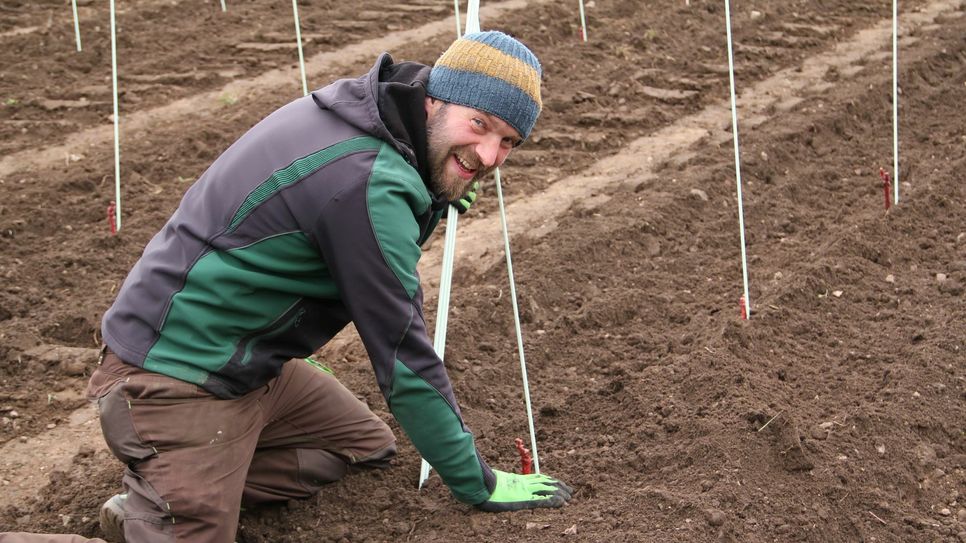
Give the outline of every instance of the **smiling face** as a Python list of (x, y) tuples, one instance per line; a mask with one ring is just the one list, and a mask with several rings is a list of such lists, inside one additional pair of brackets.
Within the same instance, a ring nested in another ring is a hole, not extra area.
[(500, 118), (475, 109), (430, 98), (426, 98), (428, 141), (432, 191), (451, 201), (461, 197), (474, 180), (481, 180), (505, 161), (510, 152), (521, 140), (519, 133)]

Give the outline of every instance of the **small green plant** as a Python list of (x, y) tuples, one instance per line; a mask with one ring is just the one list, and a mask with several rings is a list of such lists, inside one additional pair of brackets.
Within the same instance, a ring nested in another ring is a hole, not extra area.
[(232, 106), (238, 102), (238, 97), (232, 94), (226, 93), (219, 96), (219, 101), (222, 105), (227, 106)]
[(4, 100), (4, 105), (7, 106), (15, 106), (19, 104), (20, 103), (18, 99), (14, 98), (6, 98), (8, 99)]

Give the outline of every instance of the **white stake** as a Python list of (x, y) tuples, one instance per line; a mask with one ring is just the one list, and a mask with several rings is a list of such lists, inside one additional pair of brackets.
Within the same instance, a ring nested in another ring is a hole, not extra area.
[[(438, 296), (439, 299), (434, 344), (434, 348), (442, 361), (448, 315), (448, 310), (455, 253), (455, 243), (458, 221), (458, 213), (453, 206), (449, 206), (447, 213), (446, 240), (444, 247), (443, 259)], [(479, 32), (479, 0), (469, 0), (467, 11), (466, 33)], [(425, 459), (421, 459), (421, 464), (418, 488), (422, 487), (429, 475), (431, 467)], [(459, 38), (459, 25), (457, 25), (457, 34)]]
[(81, 38), (79, 28), (79, 22), (78, 18), (76, 0), (71, 0), (74, 24), (77, 51), (82, 51), (81, 42)]
[(221, 0), (221, 8), (223, 12), (227, 11), (225, 0)]
[(534, 473), (540, 473), (538, 454), (528, 381), (528, 375), (525, 360), (521, 326), (510, 250), (508, 228), (502, 191), (500, 172), (498, 168), (494, 171), (503, 233), (512, 304), (514, 312), (514, 319), (523, 384), (525, 401), (529, 427)]
[(116, 36), (115, 7), (115, 0), (110, 0), (111, 53), (113, 100), (114, 143), (115, 187), (115, 227), (116, 231), (120, 231), (122, 222), (121, 201), (120, 166), (119, 158), (120, 154), (119, 139), (119, 119), (118, 96), (117, 69)]
[(893, 100), (893, 143), (894, 165), (893, 171), (894, 187), (894, 204), (898, 206), (899, 200), (899, 158), (898, 135), (898, 31), (898, 0), (893, 0), (892, 4), (893, 8), (893, 90), (892, 94)]
[(454, 0), (454, 9), (456, 25), (456, 32), (457, 38), (461, 37), (461, 25), (459, 7), (459, 0)]
[[(448, 311), (454, 262), (458, 212), (451, 205), (448, 210), (442, 267), (438, 297), (437, 319), (434, 340), (434, 348), (441, 360), (444, 355)], [(494, 172), (496, 183), (504, 236), (505, 250), (510, 281), (519, 354), (523, 379), (525, 401), (529, 424), (531, 448), (535, 472), (539, 474), (539, 464), (528, 382), (515, 286), (513, 275), (508, 233), (499, 172), (498, 168)], [(479, 0), (469, 0), (465, 33), (480, 32), (479, 11)], [(428, 478), (431, 466), (422, 458), (418, 485), (420, 489)]]
[(299, 62), (300, 68), (303, 96), (308, 94), (303, 52), (298, 11), (297, 4), (297, 0), (292, 0), (293, 9), (295, 24), (295, 28), (297, 40)]
[[(447, 209), (446, 228), (442, 267), (439, 286), (436, 325), (434, 337), (434, 348), (440, 360), (444, 360), (446, 337), (448, 322), (448, 313), (454, 264), (457, 228), (459, 213), (451, 204)], [(421, 488), (428, 478), (431, 467), (423, 458), (421, 465), (418, 487)]]
[(469, 0), (467, 10), (467, 18), (466, 22), (465, 33), (469, 33), (480, 32), (479, 4), (479, 0)]
[(752, 312), (752, 306), (749, 292), (744, 221), (739, 145), (734, 69), (733, 49), (730, 10), (730, 0), (725, 0), (727, 39), (732, 120), (734, 150), (735, 158), (737, 194), (738, 203), (740, 236), (745, 312), (746, 318), (750, 319)]
[(579, 10), (582, 29), (582, 37), (584, 42), (587, 42), (587, 31), (585, 17), (584, 3), (583, 0), (579, 0)]

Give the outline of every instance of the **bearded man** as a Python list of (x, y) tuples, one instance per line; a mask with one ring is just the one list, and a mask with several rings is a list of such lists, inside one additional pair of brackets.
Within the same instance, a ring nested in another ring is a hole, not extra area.
[(309, 497), (356, 466), (385, 467), (397, 450), (390, 428), (318, 362), (307, 358), (352, 321), (366, 348), (380, 388), (395, 419), (459, 501), (490, 511), (562, 506), (571, 496), (570, 487), (545, 475), (518, 475), (489, 468), (462, 418), (447, 374), (427, 335), (417, 263), (423, 246), (451, 201), (465, 209), (473, 201), (472, 188), (528, 137), (540, 112), (541, 66), (531, 50), (506, 34), (490, 31), (469, 34), (453, 43), (432, 67), (380, 56), (369, 73), (357, 79), (340, 80), (274, 111), (227, 149), (189, 189), (172, 217), (147, 245), (103, 319), (104, 354), (87, 392), (98, 402), (104, 436), (113, 454), (126, 464), (122, 492), (103, 506), (100, 518), (107, 538), (128, 541), (234, 541), (240, 506)]

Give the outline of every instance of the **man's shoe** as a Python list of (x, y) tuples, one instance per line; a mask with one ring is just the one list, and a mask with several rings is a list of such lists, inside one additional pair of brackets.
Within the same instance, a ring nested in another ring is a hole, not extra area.
[(112, 543), (125, 543), (124, 530), (123, 531), (124, 515), (122, 505), (127, 498), (127, 494), (118, 494), (113, 496), (104, 503), (100, 510), (99, 517), (100, 526), (104, 535), (104, 539)]

